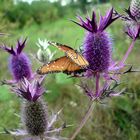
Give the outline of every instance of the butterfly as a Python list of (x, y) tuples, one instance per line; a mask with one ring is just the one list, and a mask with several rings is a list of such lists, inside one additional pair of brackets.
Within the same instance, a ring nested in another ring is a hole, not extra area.
[(81, 53), (77, 52), (77, 50), (75, 50), (70, 47), (66, 45), (63, 45), (59, 43), (52, 42), (48, 42), (49, 44), (54, 46), (58, 48), (60, 50), (64, 52), (65, 52), (66, 56), (69, 58), (78, 65), (82, 67), (85, 67), (89, 65), (88, 61), (83, 57)]
[(86, 68), (89, 64), (87, 60), (82, 56), (83, 55), (79, 53), (75, 50), (68, 46), (60, 44), (61, 43), (48, 42), (49, 44), (54, 46), (61, 50), (61, 51), (65, 52), (66, 56), (61, 57), (46, 64), (45, 64), (38, 69), (37, 72), (37, 73), (42, 75), (44, 74), (53, 73), (62, 72), (67, 74), (70, 75), (75, 74), (73, 75), (79, 74), (87, 70), (86, 69)]

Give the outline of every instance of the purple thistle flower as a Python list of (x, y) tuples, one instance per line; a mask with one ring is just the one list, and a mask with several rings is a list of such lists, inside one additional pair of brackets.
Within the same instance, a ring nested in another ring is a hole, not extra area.
[(23, 78), (19, 83), (13, 86), (11, 84), (11, 90), (19, 96), (26, 100), (24, 100), (22, 103), (23, 103), (21, 113), (21, 117), (22, 123), (25, 128), (24, 130), (20, 130), (14, 131), (5, 130), (6, 133), (16, 136), (23, 136), (27, 138), (29, 137), (32, 139), (51, 139), (62, 140), (63, 138), (59, 136), (61, 131), (68, 126), (64, 125), (62, 125), (62, 126), (58, 128), (54, 128), (53, 126), (55, 122), (56, 122), (61, 111), (54, 115), (52, 115), (51, 119), (49, 119), (48, 114), (48, 110), (47, 105), (43, 100), (41, 97), (45, 91), (45, 87), (44, 89), (42, 85), (45, 77), (46, 76), (37, 76), (37, 74), (35, 78), (29, 81), (27, 78)]
[(108, 70), (111, 60), (111, 41), (108, 34), (106, 32), (102, 32), (94, 34), (93, 34), (89, 32), (88, 32), (85, 38), (84, 45), (84, 53), (85, 51), (84, 55), (87, 60), (89, 63), (90, 64), (89, 69), (90, 69), (95, 72), (104, 72)]
[(26, 41), (26, 39), (22, 42), (18, 41), (15, 49), (14, 50), (13, 45), (11, 48), (6, 46), (0, 47), (4, 50), (10, 54), (11, 54), (9, 61), (9, 66), (11, 73), (13, 76), (14, 80), (18, 82), (20, 80), (24, 78), (22, 77), (27, 77), (25, 78), (30, 79), (32, 77), (31, 64), (27, 55), (21, 51), (24, 49)]
[(117, 13), (115, 14), (118, 15), (119, 15), (124, 22), (125, 20), (125, 32), (131, 39), (132, 37), (132, 42), (123, 58), (120, 62), (120, 67), (124, 66), (124, 64), (125, 62), (132, 50), (136, 41), (140, 36), (140, 1), (138, 0), (132, 0), (128, 9), (125, 10), (127, 14), (128, 15), (121, 15)]
[(42, 139), (57, 140), (67, 140), (67, 138), (63, 137), (60, 136), (61, 131), (62, 131), (66, 128), (70, 126), (70, 125), (63, 124), (59, 127), (57, 129), (54, 125), (58, 120), (59, 119), (59, 115), (61, 112), (61, 110), (58, 112), (54, 114), (50, 117), (48, 115), (48, 110), (46, 104), (40, 100), (39, 100), (35, 102), (28, 102), (22, 106), (22, 109), (24, 109), (22, 112), (22, 120), (23, 124), (27, 127), (24, 129), (17, 129), (16, 131), (12, 131), (7, 129), (4, 129), (6, 134), (9, 134), (15, 137), (16, 137), (20, 138), (18, 137), (25, 138), (21, 140), (38, 140)]
[(21, 82), (19, 87), (19, 85), (12, 87), (12, 91), (14, 92), (21, 97), (22, 97), (28, 101), (32, 101), (35, 102), (45, 91), (46, 90), (42, 87), (42, 83), (44, 78), (44, 77), (39, 79), (35, 79), (29, 82), (25, 77)]
[(139, 38), (140, 34), (139, 36), (140, 32), (140, 1), (138, 0), (132, 0), (128, 9), (127, 9), (124, 11), (128, 14), (126, 15), (121, 15), (121, 17), (125, 22), (125, 31), (128, 36), (135, 40), (138, 38)]
[(122, 16), (122, 18), (125, 22), (125, 33), (130, 37), (135, 40), (138, 38), (139, 38), (140, 34), (140, 25), (139, 21), (138, 21), (134, 18), (136, 17), (132, 15), (130, 9), (129, 7), (129, 9), (125, 11), (128, 13), (129, 17), (127, 16)]
[(87, 60), (89, 63), (88, 72), (88, 76), (93, 75), (93, 71), (94, 73), (101, 72), (105, 72), (107, 71), (109, 67), (111, 62), (112, 48), (112, 41), (108, 33), (104, 31), (109, 25), (117, 19), (120, 17), (118, 16), (113, 17), (113, 8), (107, 12), (106, 16), (100, 16), (100, 19), (99, 24), (97, 24), (96, 19), (96, 15), (94, 11), (93, 10), (92, 19), (88, 18), (87, 17), (85, 22), (79, 15), (78, 18), (80, 21), (80, 23), (73, 21), (75, 23), (87, 30), (85, 37), (83, 49), (84, 56)]

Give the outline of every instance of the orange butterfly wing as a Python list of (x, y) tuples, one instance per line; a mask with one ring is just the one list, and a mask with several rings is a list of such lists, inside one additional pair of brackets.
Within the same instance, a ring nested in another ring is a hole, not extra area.
[(67, 57), (65, 56), (63, 57), (62, 57), (50, 62), (50, 63), (44, 65), (37, 70), (37, 73), (42, 75), (44, 74), (53, 73), (62, 72), (68, 74), (76, 73), (80, 73), (84, 71), (84, 69), (81, 69), (83, 68), (77, 65)]
[(89, 64), (87, 60), (82, 56), (83, 55), (79, 53), (70, 47), (65, 45), (63, 45), (59, 43), (52, 42), (48, 42), (49, 44), (54, 46), (66, 53), (66, 56), (70, 58), (73, 62), (82, 67), (87, 67)]

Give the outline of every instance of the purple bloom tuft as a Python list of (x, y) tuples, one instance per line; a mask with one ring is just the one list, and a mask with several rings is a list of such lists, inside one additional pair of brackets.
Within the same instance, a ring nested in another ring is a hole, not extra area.
[(14, 92), (18, 95), (26, 99), (26, 100), (35, 102), (45, 91), (45, 90), (42, 86), (43, 79), (42, 78), (38, 80), (39, 79), (35, 79), (31, 82), (29, 82), (25, 77), (20, 84), (20, 86), (17, 86), (19, 85), (13, 87), (12, 90)]
[(21, 51), (24, 49), (26, 41), (26, 38), (23, 43), (19, 41), (18, 42), (15, 49), (12, 46), (11, 48), (6, 46), (2, 47), (1, 48), (11, 54), (11, 56), (9, 60), (9, 66), (11, 73), (13, 76), (14, 80), (18, 81), (22, 79), (24, 78), (22, 77), (27, 77), (25, 78), (30, 79), (32, 75), (31, 68), (31, 64), (29, 60), (29, 59), (26, 54)]
[(109, 10), (106, 14), (106, 16), (102, 17), (101, 15), (100, 18), (100, 23), (98, 29), (98, 31), (103, 31), (112, 23), (120, 17), (119, 15), (113, 16), (114, 9), (113, 8)]
[[(113, 17), (113, 14), (114, 8), (110, 9), (104, 17), (102, 16), (100, 16), (100, 21), (97, 25), (95, 12), (93, 12), (92, 17), (92, 19), (86, 18), (87, 20), (85, 21), (80, 17), (77, 18), (80, 20), (80, 23), (78, 23), (74, 21), (73, 22), (79, 25), (85, 29), (87, 30), (87, 31), (84, 42), (84, 47), (83, 52), (84, 50), (84, 55), (88, 62), (89, 62), (88, 73), (91, 73), (90, 71), (95, 72), (93, 73), (100, 72), (106, 72), (108, 69), (110, 65), (111, 59), (112, 45), (111, 47), (112, 42), (111, 39), (108, 34), (104, 30), (113, 22), (120, 17), (118, 15)], [(89, 74), (91, 75), (93, 74)]]
[(103, 18), (103, 16), (100, 16), (100, 21), (98, 26), (96, 20), (96, 15), (94, 11), (93, 12), (91, 21), (90, 18), (86, 18), (86, 21), (84, 21), (79, 15), (78, 18), (80, 21), (80, 23), (78, 23), (72, 20), (73, 22), (84, 28), (88, 31), (93, 33), (100, 32), (104, 31), (110, 24), (120, 17), (119, 15), (115, 16), (113, 16), (113, 12), (114, 10), (112, 7), (106, 14)]

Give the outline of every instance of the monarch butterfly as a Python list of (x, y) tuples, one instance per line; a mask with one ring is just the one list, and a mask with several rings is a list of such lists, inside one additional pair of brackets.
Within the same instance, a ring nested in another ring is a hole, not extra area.
[(54, 60), (49, 63), (44, 65), (37, 70), (37, 73), (42, 75), (44, 74), (53, 73), (62, 72), (68, 74), (70, 74), (75, 73), (73, 74), (84, 72), (82, 71), (86, 70), (81, 67), (77, 65), (67, 57), (65, 56), (59, 58), (55, 60)]
[(54, 46), (66, 53), (67, 58), (68, 57), (74, 62), (78, 65), (82, 67), (85, 67), (89, 65), (88, 61), (82, 56), (83, 55), (77, 52), (77, 51), (66, 45), (63, 45), (59, 43), (52, 42), (48, 42), (49, 44)]
[(42, 75), (45, 74), (51, 73), (62, 72), (68, 74), (73, 74), (75, 75), (80, 73), (86, 71), (86, 68), (89, 64), (85, 58), (79, 53), (78, 53), (70, 47), (65, 45), (59, 44), (60, 43), (47, 42), (51, 45), (55, 46), (59, 49), (66, 53), (66, 56), (64, 56), (52, 61), (47, 64), (45, 64), (38, 69), (37, 72), (37, 73)]

